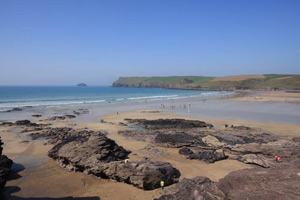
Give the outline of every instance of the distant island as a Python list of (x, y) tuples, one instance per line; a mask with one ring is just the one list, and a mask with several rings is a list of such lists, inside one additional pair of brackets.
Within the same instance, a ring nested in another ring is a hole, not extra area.
[(127, 87), (150, 88), (180, 89), (199, 90), (240, 90), (238, 89), (245, 90), (249, 89), (262, 90), (300, 90), (300, 75), (274, 74), (266, 74), (262, 75), (248, 75), (232, 76), (218, 77), (196, 76), (179, 76), (157, 77), (121, 77), (113, 83), (113, 87)]
[(77, 84), (77, 86), (86, 86), (88, 85), (84, 83), (81, 83)]

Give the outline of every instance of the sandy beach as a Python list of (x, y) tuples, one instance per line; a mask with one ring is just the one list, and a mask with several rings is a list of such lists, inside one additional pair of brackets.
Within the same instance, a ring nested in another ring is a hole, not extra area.
[[(164, 102), (168, 109), (161, 109), (161, 102), (140, 103), (136, 105), (111, 105), (104, 108), (91, 108), (89, 114), (70, 119), (42, 122), (51, 123), (51, 127), (69, 127), (79, 130), (86, 128), (90, 130), (108, 132), (107, 136), (119, 145), (132, 152), (129, 156), (129, 161), (137, 161), (147, 157), (153, 161), (161, 161), (170, 163), (181, 172), (180, 179), (198, 176), (205, 176), (214, 181), (219, 181), (231, 172), (254, 167), (235, 160), (223, 160), (210, 164), (197, 160), (188, 160), (178, 153), (179, 148), (173, 148), (155, 147), (161, 151), (167, 153), (167, 156), (154, 156), (142, 150), (148, 145), (152, 144), (148, 142), (136, 141), (118, 134), (119, 130), (126, 130), (127, 127), (121, 125), (125, 118), (154, 120), (162, 118), (167, 119), (177, 118), (191, 120), (202, 120), (213, 125), (215, 130), (224, 130), (224, 124), (253, 127), (263, 129), (279, 135), (292, 137), (300, 135), (300, 105), (289, 103), (300, 99), (300, 94), (285, 94), (281, 96), (283, 92), (267, 92), (260, 95), (264, 97), (262, 101), (248, 102), (256, 93), (249, 96), (223, 100), (211, 100), (204, 102), (198, 99), (189, 99)], [(49, 144), (45, 145), (46, 141), (42, 140), (33, 141), (28, 136), (31, 132), (21, 133), (17, 127), (0, 127), (0, 135), (5, 145), (3, 153), (14, 161), (13, 170), (16, 174), (6, 183), (5, 195), (10, 199), (23, 199), (52, 197), (50, 198), (73, 197), (88, 197), (95, 198), (99, 197), (103, 200), (124, 199), (154, 199), (160, 196), (160, 189), (145, 191), (128, 184), (107, 179), (101, 179), (78, 172), (68, 172), (47, 156), (48, 152), (53, 146)], [(191, 103), (191, 108), (189, 112), (178, 107), (181, 105)], [(42, 118), (28, 118), (34, 122), (39, 122), (47, 117)], [(177, 108), (169, 108), (173, 103)], [(54, 112), (43, 112), (50, 115)], [(102, 119), (107, 123), (99, 123)], [(64, 110), (60, 113), (65, 113), (69, 110)]]

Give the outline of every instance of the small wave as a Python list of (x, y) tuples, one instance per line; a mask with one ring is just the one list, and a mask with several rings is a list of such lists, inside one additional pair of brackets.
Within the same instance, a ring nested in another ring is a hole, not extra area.
[(161, 98), (165, 98), (176, 97), (180, 95), (167, 95), (165, 96), (151, 96), (137, 97), (132, 97), (127, 99), (132, 100), (146, 99), (150, 99)]
[(106, 101), (104, 100), (95, 100), (93, 101), (74, 101), (58, 102), (60, 101), (54, 102), (32, 102), (34, 101), (23, 103), (6, 103), (0, 104), (0, 109), (2, 110), (6, 110), (12, 108), (19, 107), (34, 106), (32, 107), (47, 106), (56, 106), (69, 105), (84, 104), (88, 104), (101, 103)]

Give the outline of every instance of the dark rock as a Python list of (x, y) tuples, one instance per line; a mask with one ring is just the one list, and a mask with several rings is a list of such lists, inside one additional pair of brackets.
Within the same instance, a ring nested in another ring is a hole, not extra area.
[(136, 124), (143, 127), (147, 129), (157, 130), (164, 129), (184, 129), (199, 128), (203, 128), (210, 127), (208, 128), (214, 127), (210, 124), (208, 124), (202, 121), (195, 120), (175, 119), (160, 119), (156, 120), (136, 119), (129, 119), (127, 118), (123, 120), (125, 120), (129, 122), (130, 123)]
[(194, 136), (183, 133), (167, 134), (161, 133), (159, 134), (158, 134), (154, 140), (155, 144), (166, 147), (177, 148), (184, 146), (189, 146), (195, 143), (196, 138)]
[(194, 152), (188, 148), (186, 147), (182, 147), (184, 148), (179, 149), (178, 153), (181, 155), (189, 155), (194, 154)]
[(41, 117), (43, 116), (39, 114), (35, 114), (33, 115), (31, 116), (33, 117), (37, 117), (35, 118)]
[(173, 186), (165, 189), (163, 193), (164, 195), (157, 199), (155, 200), (225, 200), (226, 198), (225, 194), (218, 188), (216, 183), (212, 182), (209, 178), (205, 177), (198, 177), (200, 176), (189, 179), (182, 179), (180, 182)]
[(178, 181), (180, 174), (178, 170), (172, 167), (171, 163), (161, 162), (152, 162), (148, 160), (144, 160), (144, 161), (124, 163), (119, 161), (115, 162), (112, 162), (100, 165), (89, 170), (89, 173), (96, 175), (96, 176), (107, 177), (120, 181), (127, 183), (132, 184), (136, 187), (146, 190), (152, 190), (160, 187), (160, 181), (164, 181), (166, 186), (170, 185)]
[(2, 121), (1, 126), (13, 126), (15, 124), (11, 122), (3, 122)]
[(226, 147), (231, 153), (240, 155), (249, 154), (259, 154), (264, 156), (268, 158), (272, 158), (272, 160), (276, 154), (282, 158), (292, 160), (298, 158), (300, 154), (300, 148), (299, 143), (286, 139), (281, 139), (275, 142), (264, 143), (262, 144), (258, 143), (242, 144), (238, 144), (234, 146), (228, 146)]
[(81, 171), (80, 169), (86, 165), (92, 166), (92, 163), (88, 163), (91, 161), (104, 162), (108, 162), (122, 160), (126, 158), (130, 152), (126, 150), (122, 147), (117, 145), (113, 140), (111, 140), (105, 136), (93, 134), (86, 140), (82, 138), (76, 137), (70, 137), (63, 140), (63, 142), (56, 145), (50, 150), (48, 156), (56, 160), (63, 160), (64, 164), (68, 165), (66, 162), (70, 163), (75, 169), (75, 171)]
[(38, 131), (45, 130), (45, 128), (43, 127), (37, 126), (39, 127), (29, 127), (21, 131), (21, 133), (29, 132)]
[(3, 147), (2, 148), (3, 143), (0, 136), (0, 196), (1, 198), (1, 193), (6, 183), (6, 179), (8, 174), (9, 174), (11, 170), (10, 170), (13, 163), (13, 161), (6, 156), (4, 155), (2, 155)]
[(245, 126), (232, 126), (231, 128), (235, 130), (243, 130), (241, 131), (246, 130), (252, 130), (252, 128)]
[(48, 143), (53, 144), (64, 141), (65, 142), (70, 141), (76, 139), (87, 140), (91, 134), (102, 134), (102, 132), (96, 132), (85, 130), (79, 130), (77, 131), (71, 128), (65, 127), (61, 127), (63, 128), (52, 128), (46, 129), (40, 132), (30, 134), (30, 135), (33, 140), (35, 140), (39, 138), (44, 138), (48, 140)]
[(72, 118), (76, 118), (76, 116), (74, 115), (63, 115), (66, 117), (70, 119)]
[(20, 126), (29, 126), (34, 125), (36, 124), (32, 123), (28, 120), (19, 120), (15, 122), (15, 125)]
[(119, 122), (119, 125), (124, 126), (128, 126), (128, 125), (122, 122)]
[(226, 195), (228, 199), (236, 200), (243, 199), (257, 199), (264, 200), (275, 199), (282, 200), (286, 199), (293, 200), (298, 200), (300, 196), (300, 176), (299, 171), (300, 160), (298, 159), (292, 162), (280, 163), (275, 163), (272, 167), (268, 169), (262, 168), (258, 168), (248, 169), (232, 172), (219, 181), (218, 186)]
[(216, 161), (222, 160), (227, 158), (227, 157), (224, 152), (224, 151), (220, 149), (221, 150), (202, 150), (197, 153), (191, 154), (186, 157), (189, 159), (195, 159), (210, 163), (214, 163)]
[(22, 109), (20, 108), (14, 108), (10, 111), (22, 111)]

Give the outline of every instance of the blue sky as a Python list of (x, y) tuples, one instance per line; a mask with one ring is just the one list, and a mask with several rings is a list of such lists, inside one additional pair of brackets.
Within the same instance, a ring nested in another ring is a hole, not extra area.
[(92, 85), (109, 85), (120, 76), (159, 76), (182, 75), (223, 76), (229, 75), (277, 73), (300, 74), (300, 0), (180, 0), (111, 0), (107, 1), (91, 0), (0, 0), (0, 85), (72, 85), (82, 82)]

